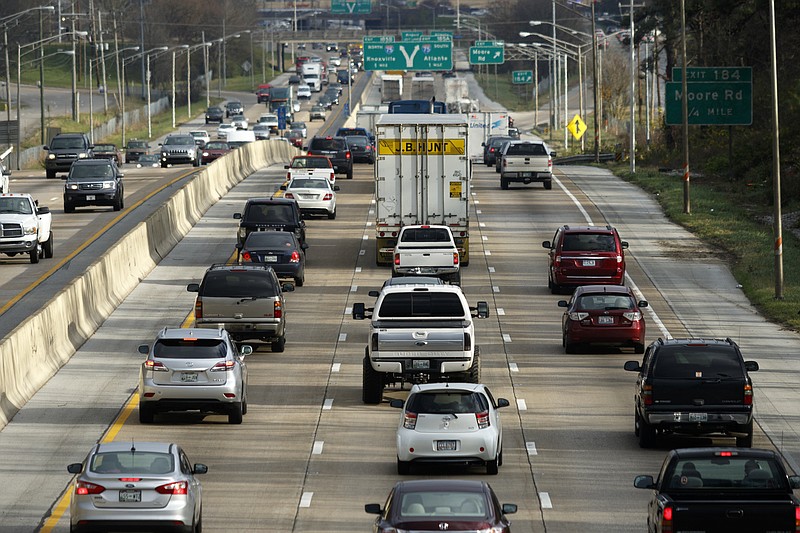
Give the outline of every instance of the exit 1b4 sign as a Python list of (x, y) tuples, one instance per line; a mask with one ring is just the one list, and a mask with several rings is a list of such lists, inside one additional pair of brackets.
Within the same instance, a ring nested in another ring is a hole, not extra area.
[(528, 84), (532, 83), (533, 77), (533, 72), (529, 70), (524, 71), (512, 71), (512, 80), (513, 84)]

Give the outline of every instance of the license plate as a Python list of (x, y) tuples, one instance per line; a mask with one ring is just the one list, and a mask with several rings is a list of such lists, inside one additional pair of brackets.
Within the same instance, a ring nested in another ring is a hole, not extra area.
[(430, 364), (429, 360), (412, 360), (412, 368), (415, 369), (426, 369), (430, 368)]
[(264, 262), (271, 263), (276, 263), (278, 258), (277, 257), (277, 256), (272, 255), (268, 255), (264, 257)]
[(181, 374), (181, 378), (180, 378), (182, 382), (197, 382), (198, 377), (197, 373), (191, 372), (184, 372), (182, 373)]
[(521, 177), (532, 177), (532, 173), (528, 172), (522, 172), (521, 175)]
[(119, 501), (128, 503), (135, 502), (141, 502), (141, 490), (119, 490)]
[(688, 413), (688, 418), (689, 422), (706, 422), (708, 418), (708, 417), (707, 413)]
[(456, 440), (444, 440), (442, 441), (436, 441), (437, 451), (456, 451)]
[(613, 324), (614, 320), (612, 316), (599, 316), (598, 319), (598, 324), (602, 324), (606, 325), (609, 324)]
[(582, 262), (582, 266), (589, 267), (594, 267), (596, 264), (595, 260), (583, 260)]
[(94, 201), (96, 199), (95, 195), (87, 195), (86, 198), (87, 201)]

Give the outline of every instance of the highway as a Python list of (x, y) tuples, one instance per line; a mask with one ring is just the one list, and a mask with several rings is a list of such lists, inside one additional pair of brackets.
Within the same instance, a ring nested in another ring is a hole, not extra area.
[[(208, 264), (227, 261), (234, 249), (236, 222), (232, 217), (248, 197), (270, 195), (282, 181), (285, 171), (278, 165), (254, 173), (219, 201), (0, 434), (3, 482), (0, 486), (0, 520), (3, 532), (69, 531), (64, 494), (70, 480), (65, 465), (81, 460), (96, 440), (180, 442), (193, 460), (210, 466), (204, 478), (204, 524), (207, 532), (260, 531), (318, 532), (368, 530), (374, 517), (363, 512), (364, 503), (382, 502), (396, 481), (394, 435), (399, 413), (385, 402), (376, 406), (361, 404), (361, 361), (366, 340), (366, 325), (349, 317), (353, 302), (372, 303), (367, 291), (378, 288), (390, 273), (375, 266), (372, 166), (357, 164), (354, 181), (340, 179), (337, 220), (309, 219), (306, 285), (287, 295), (288, 325), (286, 352), (273, 353), (265, 346), (249, 357), (249, 410), (241, 427), (228, 425), (224, 416), (161, 415), (153, 425), (139, 425), (136, 406), (140, 343), (149, 343), (160, 327), (182, 324), (192, 309), (194, 295), (185, 291), (186, 284), (199, 280)], [(629, 243), (629, 280), (650, 304), (648, 341), (661, 336), (730, 336), (740, 343), (747, 359), (756, 359), (763, 369), (754, 375), (757, 422), (754, 447), (780, 446), (794, 469), (800, 446), (794, 418), (796, 399), (794, 374), (800, 370), (798, 337), (765, 322), (752, 310), (719, 257), (689, 234), (665, 220), (654, 200), (600, 168), (558, 167), (552, 192), (533, 185), (501, 191), (494, 169), (476, 164), (472, 180), (471, 265), (464, 271), (462, 285), (470, 303), (488, 300), (491, 318), (476, 322), (477, 344), (481, 346), (484, 382), (512, 404), (501, 412), (505, 431), (504, 463), (498, 476), (487, 476), (482, 469), (417, 469), (410, 478), (449, 476), (487, 480), (503, 502), (518, 503), (520, 512), (511, 516), (514, 532), (642, 531), (649, 493), (632, 488), (634, 474), (655, 474), (668, 448), (710, 443), (708, 439), (669, 439), (653, 450), (641, 450), (633, 433), (633, 374), (622, 371), (624, 361), (638, 358), (629, 351), (565, 355), (561, 346), (559, 298), (547, 289), (545, 241), (561, 223), (614, 224)], [(389, 389), (385, 398), (402, 398), (406, 392)], [(732, 439), (719, 439), (714, 443), (732, 445)]]

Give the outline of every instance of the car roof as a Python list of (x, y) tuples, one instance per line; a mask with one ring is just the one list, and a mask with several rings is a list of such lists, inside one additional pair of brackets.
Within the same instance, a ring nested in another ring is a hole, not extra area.
[(178, 339), (189, 338), (212, 339), (223, 339), (225, 335), (224, 329), (200, 328), (186, 328), (174, 327), (172, 328), (166, 327), (158, 333), (158, 339)]
[(381, 292), (384, 294), (414, 292), (442, 292), (463, 294), (462, 290), (459, 286), (453, 285), (443, 284), (441, 285), (390, 285), (383, 288)]
[(251, 198), (247, 200), (247, 205), (258, 204), (283, 204), (296, 205), (296, 201), (294, 199), (278, 198)]
[(72, 163), (73, 166), (77, 164), (79, 166), (85, 166), (98, 165), (109, 166), (113, 164), (112, 159), (84, 159), (82, 160), (77, 160)]
[(411, 387), (409, 394), (418, 393), (425, 393), (433, 391), (463, 391), (472, 392), (484, 390), (485, 386), (482, 384), (469, 383), (463, 382), (437, 382), (433, 383), (416, 384)]
[(446, 479), (439, 478), (435, 479), (426, 479), (403, 481), (398, 482), (395, 486), (396, 490), (401, 493), (406, 492), (431, 491), (445, 491), (452, 490), (465, 491), (484, 492), (488, 484), (482, 481), (476, 480), (454, 479)]
[(122, 440), (116, 441), (99, 443), (96, 448), (97, 453), (129, 451), (133, 448), (135, 451), (146, 452), (152, 452), (171, 453), (176, 445), (175, 443), (157, 442), (132, 442)]
[(611, 226), (600, 226), (578, 225), (564, 225), (561, 230), (568, 232), (593, 232), (606, 233), (613, 232), (614, 228)]
[(696, 447), (694, 448), (684, 448), (672, 450), (670, 453), (674, 456), (681, 458), (705, 457), (716, 452), (731, 452), (736, 453), (740, 457), (772, 459), (779, 460), (779, 455), (772, 450), (752, 448), (708, 447)]
[(576, 288), (573, 297), (580, 295), (589, 293), (593, 294), (600, 293), (635, 296), (632, 289), (623, 285), (585, 285)]

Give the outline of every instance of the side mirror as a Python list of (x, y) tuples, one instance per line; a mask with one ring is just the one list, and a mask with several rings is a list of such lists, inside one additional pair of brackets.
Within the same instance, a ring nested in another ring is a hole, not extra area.
[(307, 250), (309, 247), (308, 243), (305, 242), (301, 244), (301, 249), (303, 250)]
[(124, 173), (118, 173), (118, 177), (121, 178), (125, 177), (124, 176)]
[(49, 207), (45, 206), (41, 207), (38, 207), (36, 211), (37, 213), (37, 215), (41, 215), (50, 213), (50, 211)]
[(241, 213), (234, 213), (233, 215), (233, 219), (241, 219), (242, 217)]
[(284, 283), (281, 288), (285, 292), (291, 292), (295, 291), (295, 287), (294, 284), (288, 283)]
[(519, 507), (515, 504), (504, 503), (503, 505), (502, 503), (502, 510), (503, 514), (512, 514), (517, 512), (518, 508)]
[(757, 371), (759, 370), (759, 366), (757, 362), (755, 361), (745, 361), (745, 367), (746, 371), (751, 372)]
[(288, 165), (284, 165), (284, 169), (288, 169), (291, 167)]
[(145, 344), (142, 344), (138, 346), (138, 353), (145, 355), (149, 355), (149, 345)]
[(243, 345), (239, 347), (240, 355), (244, 357), (245, 356), (251, 355), (253, 353), (253, 349), (251, 345)]
[(561, 300), (557, 302), (558, 307), (568, 307), (568, 302), (565, 300)]
[(364, 303), (354, 303), (352, 311), (352, 318), (356, 320), (363, 320), (365, 317), (365, 307)]
[(339, 191), (340, 189), (341, 188), (337, 185), (334, 185), (333, 190), (335, 191)]
[(80, 474), (83, 470), (83, 464), (81, 463), (73, 463), (68, 465), (67, 469), (69, 473), (76, 474)]
[(368, 292), (369, 297), (373, 297), (377, 298), (379, 296), (380, 292), (381, 291), (374, 290), (372, 290)]
[(194, 474), (206, 474), (208, 471), (208, 467), (204, 464), (200, 464), (198, 463), (193, 465), (192, 472)]
[(552, 249), (552, 245), (550, 241), (544, 241), (543, 240), (542, 245), (543, 248)]
[(624, 365), (624, 370), (629, 371), (639, 372), (642, 370), (641, 367), (640, 363), (637, 361), (627, 361)]
[(643, 307), (648, 307), (648, 302), (644, 300), (642, 300), (638, 302), (638, 307), (642, 308)]
[(373, 504), (366, 504), (365, 507), (365, 512), (372, 514), (376, 514), (380, 515), (382, 512), (380, 505), (381, 504), (375, 503), (371, 503)]
[(628, 249), (629, 245), (630, 244), (626, 241), (621, 241), (621, 245), (622, 249)]
[(796, 489), (800, 488), (800, 476), (794, 475), (790, 476), (788, 476), (789, 484), (792, 489)]
[(550, 154), (551, 158), (553, 158), (557, 157), (557, 152), (553, 151), (551, 151)]
[(199, 292), (199, 284), (197, 283), (191, 283), (187, 285), (187, 291), (190, 292)]
[(482, 319), (489, 317), (489, 307), (487, 302), (483, 301), (479, 301), (476, 308), (477, 314), (477, 318)]
[(640, 475), (635, 477), (633, 485), (637, 488), (644, 489), (655, 489), (655, 484), (652, 476), (648, 475)]
[(498, 408), (507, 407), (511, 404), (510, 403), (507, 399), (503, 398), (498, 398), (496, 407)]
[(50, 150), (48, 146), (46, 145), (44, 145), (43, 148), (43, 150), (49, 151)]
[(405, 402), (401, 399), (393, 399), (389, 401), (390, 407), (397, 408), (403, 408)]

